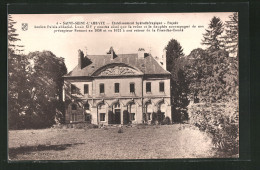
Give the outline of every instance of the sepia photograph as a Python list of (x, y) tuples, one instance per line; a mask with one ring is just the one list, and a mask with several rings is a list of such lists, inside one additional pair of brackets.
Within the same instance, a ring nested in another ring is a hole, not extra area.
[(164, 159), (239, 158), (239, 12), (224, 12), (168, 13), (102, 13), (56, 14), (8, 14), (8, 148), (8, 161), (61, 160), (151, 160)]

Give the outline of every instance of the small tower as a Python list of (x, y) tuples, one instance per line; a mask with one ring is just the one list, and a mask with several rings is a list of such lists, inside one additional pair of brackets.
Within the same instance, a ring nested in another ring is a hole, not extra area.
[(144, 59), (145, 55), (145, 51), (144, 48), (139, 48), (138, 51), (138, 59)]
[(162, 62), (163, 64), (162, 65), (165, 70), (167, 70), (166, 63), (167, 65), (166, 60), (166, 54), (167, 50), (165, 49), (164, 48), (162, 58)]
[(78, 53), (78, 66), (81, 70), (83, 67), (84, 54), (79, 48)]

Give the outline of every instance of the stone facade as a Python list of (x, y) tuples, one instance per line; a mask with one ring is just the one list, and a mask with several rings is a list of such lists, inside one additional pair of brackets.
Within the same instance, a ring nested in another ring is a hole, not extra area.
[[(66, 123), (79, 122), (84, 122), (84, 121), (95, 124), (121, 124), (130, 123), (137, 124), (147, 122), (149, 123), (152, 119), (152, 113), (159, 110), (163, 113), (164, 117), (168, 117), (171, 119), (170, 73), (166, 71), (154, 60), (152, 56), (145, 56), (145, 52), (141, 59), (140, 54), (126, 55), (116, 55), (112, 48), (113, 56), (109, 54), (102, 56), (88, 56), (82, 57), (83, 53), (79, 50), (79, 65), (71, 72), (64, 76), (64, 84), (63, 93), (66, 110), (65, 117)], [(84, 57), (89, 63), (84, 64)]]

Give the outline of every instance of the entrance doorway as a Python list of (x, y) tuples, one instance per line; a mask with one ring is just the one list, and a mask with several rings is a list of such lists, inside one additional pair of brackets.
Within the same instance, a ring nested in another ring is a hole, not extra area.
[(120, 109), (115, 109), (115, 122), (113, 123), (117, 124), (121, 124), (121, 119), (120, 115), (121, 111)]

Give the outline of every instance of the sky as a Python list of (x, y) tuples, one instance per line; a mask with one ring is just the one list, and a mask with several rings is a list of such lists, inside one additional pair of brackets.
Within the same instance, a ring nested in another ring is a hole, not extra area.
[[(171, 39), (175, 39), (180, 43), (183, 48), (184, 54), (187, 55), (194, 49), (199, 48), (207, 48), (201, 45), (201, 41), (203, 38), (203, 34), (208, 27), (211, 19), (215, 16), (220, 18), (224, 22), (230, 18), (227, 17), (233, 13), (229, 12), (222, 13), (220, 12), (216, 13), (136, 13), (128, 14), (124, 13), (110, 14), (12, 14), (13, 19), (17, 22), (15, 26), (21, 40), (19, 43), (25, 46), (24, 51), (25, 55), (30, 52), (48, 50), (53, 52), (56, 56), (65, 58), (65, 64), (70, 72), (77, 64), (77, 57), (79, 49), (90, 55), (104, 55), (109, 49), (112, 46), (117, 54), (122, 54), (137, 53), (138, 48), (143, 48), (153, 56), (162, 56), (163, 50)], [(73, 32), (67, 33), (59, 32), (54, 33), (54, 29), (34, 28), (37, 26), (56, 25), (56, 23), (71, 22), (105, 22), (106, 25), (111, 25), (112, 22), (146, 22), (144, 21), (157, 22), (178, 22), (178, 26), (191, 26), (182, 32), (99, 32)], [(22, 29), (22, 23), (28, 23), (28, 30), (24, 31)], [(197, 28), (191, 28), (194, 24)], [(197, 27), (201, 25), (201, 29)]]

